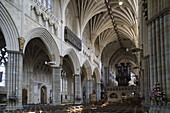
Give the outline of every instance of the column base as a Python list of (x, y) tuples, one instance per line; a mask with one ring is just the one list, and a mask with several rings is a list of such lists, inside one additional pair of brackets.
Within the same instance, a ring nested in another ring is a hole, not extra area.
[(143, 104), (143, 108), (146, 113), (151, 113), (149, 112), (150, 108), (150, 104), (147, 103), (143, 101), (142, 106)]
[(169, 113), (170, 109), (170, 107), (168, 106), (162, 106), (156, 105), (158, 106), (151, 106), (149, 110), (149, 113)]

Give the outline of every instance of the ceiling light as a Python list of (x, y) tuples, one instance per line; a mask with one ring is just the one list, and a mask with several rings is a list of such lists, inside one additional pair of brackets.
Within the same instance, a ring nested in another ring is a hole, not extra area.
[(119, 6), (122, 6), (123, 4), (122, 0), (119, 0)]

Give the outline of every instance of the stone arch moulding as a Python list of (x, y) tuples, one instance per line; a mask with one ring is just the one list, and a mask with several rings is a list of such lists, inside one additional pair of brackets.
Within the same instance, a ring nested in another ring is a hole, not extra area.
[(100, 77), (100, 72), (98, 68), (97, 67), (93, 70), (93, 74), (94, 72), (96, 76), (96, 82), (98, 83), (102, 82), (100, 80), (101, 75)]
[(42, 27), (33, 29), (29, 32), (27, 34), (25, 37), (25, 43), (23, 51), (25, 52), (26, 47), (28, 43), (31, 39), (38, 38), (40, 38), (43, 42), (47, 48), (50, 55), (51, 55), (50, 57), (51, 59), (49, 60), (54, 61), (56, 62), (56, 66), (59, 66), (60, 64), (60, 52), (56, 42), (55, 41), (52, 35), (44, 28), (40, 28)]
[(64, 0), (66, 1), (62, 0), (65, 2), (63, 2), (64, 8), (62, 9), (66, 10), (66, 7), (67, 9), (69, 2), (72, 0)]
[(19, 51), (19, 41), (18, 43), (19, 34), (14, 22), (12, 18), (5, 7), (0, 0), (0, 11), (1, 9), (0, 14), (0, 28), (2, 31), (3, 35), (4, 35), (7, 48), (7, 50), (18, 51)]
[(78, 57), (78, 56), (74, 50), (75, 49), (70, 48), (68, 49), (63, 53), (63, 57), (66, 55), (68, 55), (71, 59), (73, 63), (74, 67), (74, 70), (75, 74), (80, 74), (80, 61)]
[(86, 70), (85, 70), (87, 73), (87, 79), (89, 80), (91, 77), (92, 73), (92, 69), (90, 64), (88, 60), (86, 60), (83, 64), (82, 68), (84, 66)]

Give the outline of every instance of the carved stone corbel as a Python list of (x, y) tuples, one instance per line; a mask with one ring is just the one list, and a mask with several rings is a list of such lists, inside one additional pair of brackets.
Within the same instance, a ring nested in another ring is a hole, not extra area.
[(19, 43), (19, 47), (20, 51), (23, 51), (25, 40), (25, 38), (21, 37), (18, 38)]

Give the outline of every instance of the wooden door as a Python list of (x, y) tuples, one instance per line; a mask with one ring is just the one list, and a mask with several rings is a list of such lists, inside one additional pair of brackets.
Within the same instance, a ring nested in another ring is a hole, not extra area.
[(46, 88), (47, 87), (43, 86), (41, 88), (41, 103), (47, 103), (47, 93)]
[(27, 104), (27, 100), (28, 98), (27, 94), (27, 90), (25, 89), (23, 89), (22, 92), (22, 104)]

